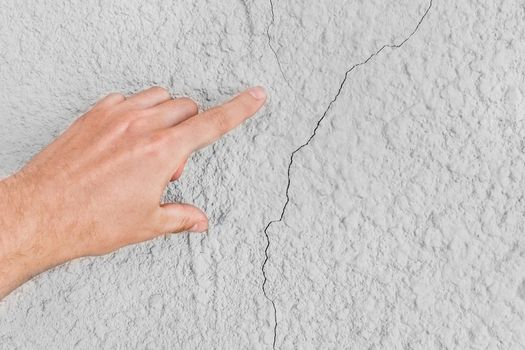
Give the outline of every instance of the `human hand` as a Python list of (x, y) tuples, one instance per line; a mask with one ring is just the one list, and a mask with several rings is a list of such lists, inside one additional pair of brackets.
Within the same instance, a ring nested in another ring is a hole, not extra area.
[(65, 132), (27, 164), (21, 171), (0, 183), (0, 299), (29, 278), (56, 265), (78, 257), (105, 254), (127, 245), (147, 240), (166, 233), (188, 231), (205, 231), (208, 227), (207, 217), (201, 210), (191, 205), (175, 203), (161, 204), (161, 198), (166, 185), (180, 176), (186, 161), (193, 152), (213, 142), (254, 114), (264, 104), (266, 96), (263, 88), (251, 88), (222, 105), (199, 114), (196, 103), (186, 98), (172, 99), (167, 91), (154, 86), (127, 98), (120, 94), (111, 94), (102, 99), (89, 111), (73, 123)]

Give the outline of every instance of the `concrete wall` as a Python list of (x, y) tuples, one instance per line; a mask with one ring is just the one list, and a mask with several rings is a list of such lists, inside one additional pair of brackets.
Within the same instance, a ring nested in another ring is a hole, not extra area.
[(267, 87), (271, 98), (263, 111), (231, 135), (193, 157), (181, 181), (168, 188), (167, 197), (195, 203), (209, 213), (211, 228), (207, 236), (174, 235), (121, 250), (108, 256), (74, 261), (35, 278), (0, 303), (0, 348), (47, 349), (181, 348), (318, 349), (339, 348), (366, 349), (520, 349), (525, 347), (525, 6), (523, 1), (424, 0), (320, 1), (279, 0), (179, 1), (0, 1), (0, 175), (15, 171), (103, 94), (111, 91), (132, 92), (154, 84), (168, 87), (173, 94), (191, 96), (205, 109), (246, 86), (261, 84)]

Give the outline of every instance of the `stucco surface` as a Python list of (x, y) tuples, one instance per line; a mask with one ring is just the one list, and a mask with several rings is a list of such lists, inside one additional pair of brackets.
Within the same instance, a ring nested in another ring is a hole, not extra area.
[(26, 1), (0, 0), (0, 175), (6, 176), (20, 167), (103, 94), (113, 91), (130, 93), (151, 85), (165, 86), (176, 96), (191, 96), (205, 109), (248, 85), (266, 85), (270, 96), (267, 106), (253, 119), (215, 145), (193, 156), (181, 180), (167, 189), (166, 198), (194, 203), (209, 213), (211, 229), (207, 235), (173, 235), (123, 249), (105, 257), (80, 259), (38, 276), (0, 302), (0, 349), (162, 349), (272, 349), (521, 349), (525, 348), (525, 2), (517, 0), (487, 1), (458, 0), (290, 1), (119, 1)]

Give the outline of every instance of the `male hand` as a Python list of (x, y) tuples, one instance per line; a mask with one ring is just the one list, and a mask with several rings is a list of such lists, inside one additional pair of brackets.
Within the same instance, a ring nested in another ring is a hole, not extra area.
[(210, 144), (254, 114), (265, 102), (265, 91), (259, 87), (247, 90), (226, 103), (199, 114), (196, 103), (186, 98), (172, 99), (165, 89), (154, 87), (125, 98), (122, 94), (111, 94), (102, 99), (89, 111), (72, 124), (63, 134), (39, 154), (18, 173), (0, 182), (0, 299), (19, 285), (42, 271), (77, 257), (105, 254), (127, 245), (147, 240), (166, 233), (189, 231), (205, 231), (208, 227), (207, 217), (201, 210), (191, 205), (175, 203), (161, 204), (161, 198), (166, 185), (180, 176), (186, 161), (193, 152)]

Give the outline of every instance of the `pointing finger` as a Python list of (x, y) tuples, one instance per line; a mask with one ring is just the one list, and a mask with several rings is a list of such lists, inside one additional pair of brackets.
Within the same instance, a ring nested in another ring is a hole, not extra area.
[(173, 128), (173, 136), (177, 143), (184, 153), (189, 154), (212, 143), (253, 115), (259, 110), (266, 100), (266, 93), (262, 87), (254, 87), (245, 91), (224, 104), (197, 115), (182, 122)]

